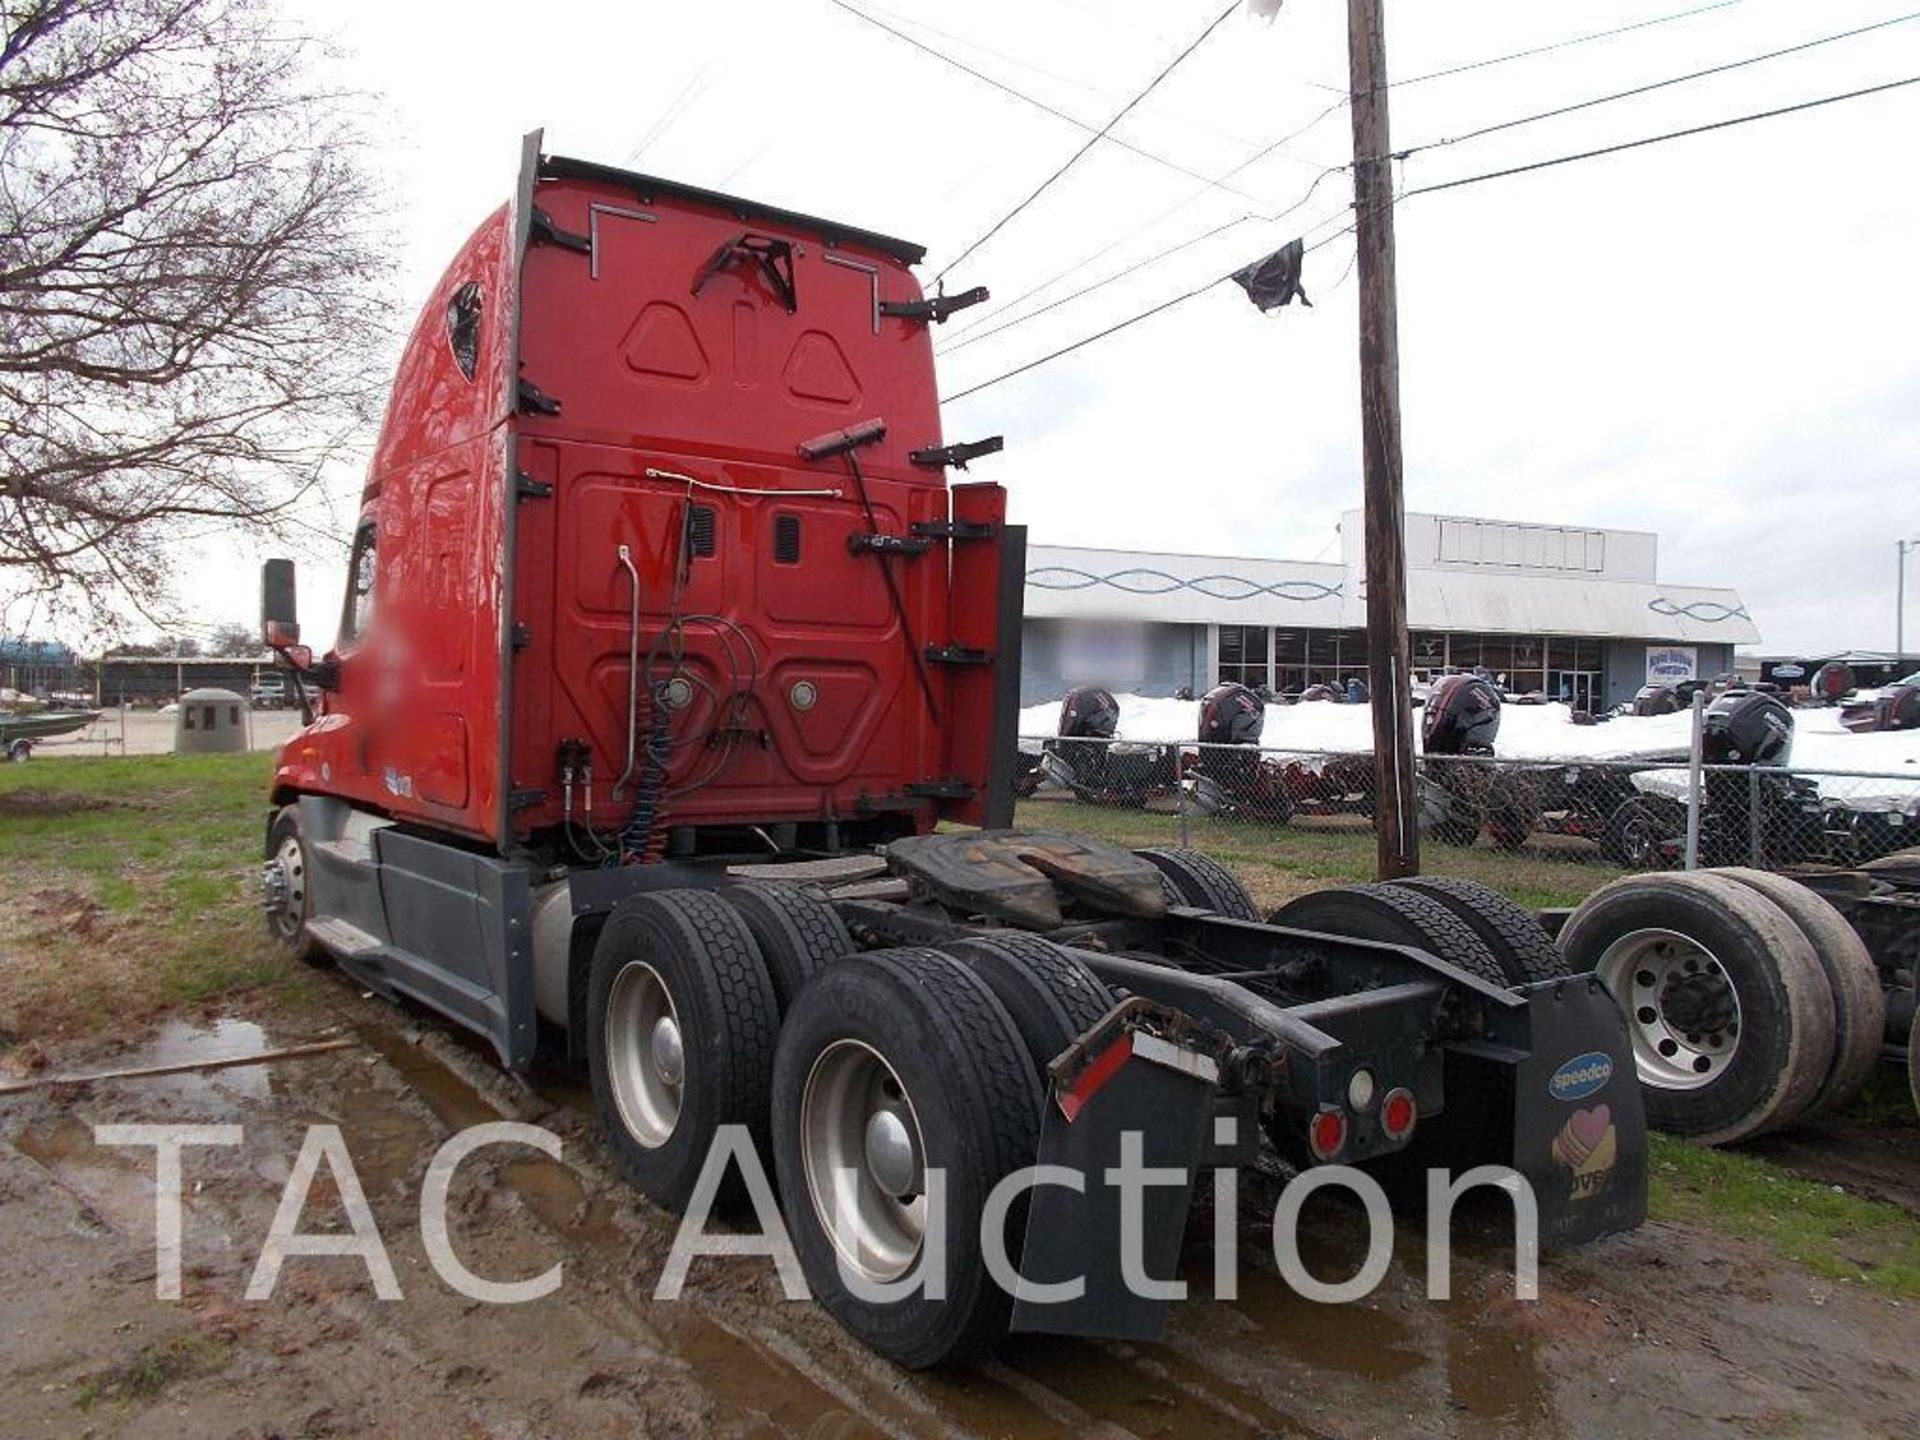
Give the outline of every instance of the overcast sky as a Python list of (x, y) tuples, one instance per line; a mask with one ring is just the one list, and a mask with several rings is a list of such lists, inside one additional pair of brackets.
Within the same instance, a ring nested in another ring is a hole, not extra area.
[[(1739, 588), (1772, 652), (1892, 646), (1895, 539), (1920, 534), (1920, 189), (1913, 184), (1920, 86), (1619, 155), (1404, 201), (1397, 212), (1407, 507), (1411, 509), (1657, 530), (1662, 579)], [(1086, 134), (819, 0), (443, 6), (325, 0), (292, 13), (342, 46), (346, 80), (379, 95), (404, 292), (415, 305), (468, 231), (510, 192), (521, 132), (544, 126), (548, 148), (852, 221), (929, 245), (924, 282), (1071, 155)], [(1360, 502), (1352, 245), (1341, 237), (1308, 257), (1310, 308), (1259, 315), (1231, 285), (947, 407), (949, 440), (1005, 433), (1008, 450), (973, 473), (1005, 483), (1035, 542), (1331, 559), (1338, 514)], [(1351, 152), (1344, 109), (1212, 190), (1180, 171), (1216, 178), (1327, 110), (1346, 80), (1345, 4), (1290, 0), (1271, 26), (1235, 14), (1114, 132), (1166, 164), (1102, 143), (947, 279), (949, 288), (989, 285), (999, 304), (1110, 247), (1022, 309), (1049, 301), (1239, 215), (1277, 216)], [(1392, 90), (1393, 140), (1400, 149), (1907, 13), (1902, 0), (1742, 0), (1675, 22)], [(849, 0), (1050, 107), (1101, 125), (1217, 15), (1225, 0)], [(1920, 74), (1920, 20), (1684, 85), (1413, 155), (1400, 169), (1406, 189)], [(1315, 240), (1344, 226), (1350, 181), (1334, 173), (1284, 219), (1253, 219), (1040, 317), (941, 356), (942, 391), (950, 396), (1202, 283), (1302, 233)], [(1389, 69), (1408, 78), (1689, 8), (1690, 0), (1388, 0)], [(197, 546), (182, 597), (195, 623), (252, 618), (257, 551), (219, 540)], [(339, 604), (340, 556), (317, 544), (304, 554), (303, 615), (323, 641)], [(954, 319), (941, 346), (1021, 312)], [(337, 527), (347, 529), (358, 479), (343, 476)]]

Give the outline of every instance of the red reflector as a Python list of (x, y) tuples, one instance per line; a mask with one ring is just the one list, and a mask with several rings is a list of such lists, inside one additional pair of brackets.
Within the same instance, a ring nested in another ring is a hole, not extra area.
[(1382, 1102), (1381, 1115), (1381, 1126), (1387, 1137), (1394, 1140), (1402, 1139), (1413, 1129), (1417, 1119), (1417, 1105), (1411, 1093), (1403, 1088), (1397, 1088), (1388, 1093)]
[(1317, 1159), (1326, 1161), (1334, 1158), (1344, 1149), (1348, 1128), (1346, 1115), (1338, 1110), (1323, 1110), (1316, 1115), (1309, 1125), (1309, 1136), (1310, 1148)]

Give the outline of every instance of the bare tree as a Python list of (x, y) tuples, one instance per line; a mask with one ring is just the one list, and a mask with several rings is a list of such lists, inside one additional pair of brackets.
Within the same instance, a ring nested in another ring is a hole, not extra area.
[(384, 388), (388, 258), (376, 232), (382, 217), (350, 101), (316, 83), (314, 42), (283, 31), (262, 0), (0, 0), (6, 31), (0, 51), (0, 592), (38, 595), (107, 629), (129, 606), (153, 620), (166, 605), (171, 553), (178, 541), (228, 525), (301, 528), (324, 468), (365, 435)]
[(225, 622), (214, 627), (206, 644), (206, 654), (225, 658), (257, 658), (262, 652), (263, 648), (257, 626), (232, 622)]

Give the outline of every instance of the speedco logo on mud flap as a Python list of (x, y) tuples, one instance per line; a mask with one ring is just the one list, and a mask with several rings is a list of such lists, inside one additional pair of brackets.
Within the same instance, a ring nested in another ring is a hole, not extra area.
[(1603, 1052), (1589, 1052), (1565, 1061), (1550, 1077), (1548, 1087), (1553, 1098), (1565, 1102), (1574, 1102), (1595, 1094), (1609, 1082), (1613, 1072), (1613, 1061)]

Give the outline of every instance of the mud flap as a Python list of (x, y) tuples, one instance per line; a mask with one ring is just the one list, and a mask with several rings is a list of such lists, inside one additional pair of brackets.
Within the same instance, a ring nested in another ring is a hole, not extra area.
[[(1012, 1328), (1021, 1331), (1151, 1341), (1161, 1335), (1170, 1301), (1133, 1294), (1123, 1267), (1123, 1189), (1108, 1182), (1108, 1170), (1120, 1166), (1126, 1137), (1139, 1136), (1139, 1163), (1169, 1182), (1133, 1187), (1141, 1198), (1137, 1247), (1144, 1276), (1170, 1282), (1176, 1274), (1196, 1169), (1211, 1122), (1219, 1072), (1214, 1060), (1142, 1031), (1126, 1030), (1092, 1054), (1073, 1077), (1054, 1079), (1043, 1124), (1038, 1164), (1066, 1168), (1082, 1179), (1081, 1192), (1054, 1183), (1033, 1188)], [(1034, 1298), (1027, 1286), (1083, 1281), (1079, 1298), (1049, 1302)]]
[(1507, 1011), (1496, 1023), (1499, 1036), (1488, 1044), (1448, 1047), (1445, 1056), (1445, 1113), (1422, 1123), (1414, 1145), (1400, 1159), (1459, 1173), (1474, 1165), (1508, 1165), (1528, 1179), (1537, 1201), (1542, 1246), (1572, 1246), (1640, 1225), (1646, 1219), (1648, 1175), (1645, 1119), (1624, 1018), (1611, 996), (1592, 977), (1583, 975), (1525, 987), (1526, 1008)]

